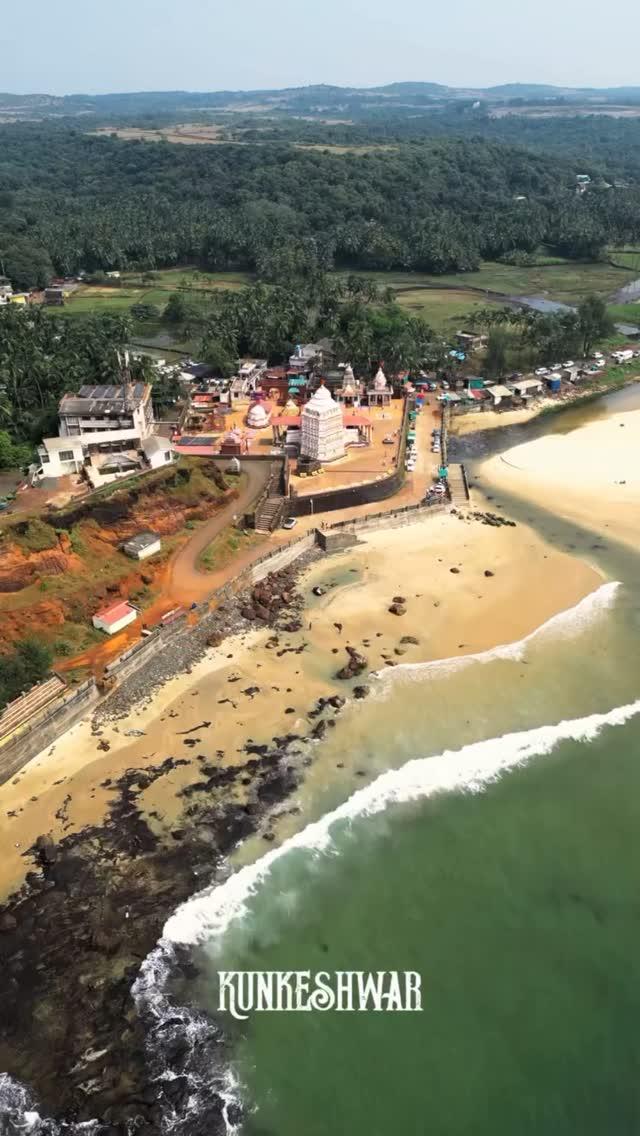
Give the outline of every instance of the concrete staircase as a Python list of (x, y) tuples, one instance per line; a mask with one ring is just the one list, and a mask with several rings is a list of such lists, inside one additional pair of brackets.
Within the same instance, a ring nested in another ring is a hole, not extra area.
[(464, 465), (453, 465), (448, 467), (448, 482), (450, 493), (451, 504), (457, 507), (466, 506), (470, 499), (470, 495), (466, 473)]

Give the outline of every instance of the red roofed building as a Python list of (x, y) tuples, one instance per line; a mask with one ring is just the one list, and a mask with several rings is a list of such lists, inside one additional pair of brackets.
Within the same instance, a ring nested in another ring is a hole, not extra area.
[(120, 600), (96, 612), (92, 620), (94, 627), (111, 635), (118, 632), (138, 618), (138, 611), (128, 601)]

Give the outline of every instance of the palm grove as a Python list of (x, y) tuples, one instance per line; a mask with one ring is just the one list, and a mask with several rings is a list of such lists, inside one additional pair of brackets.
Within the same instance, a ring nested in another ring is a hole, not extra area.
[(333, 269), (410, 270), (440, 273), (475, 269), (480, 260), (529, 255), (542, 243), (564, 256), (594, 259), (609, 242), (625, 243), (640, 238), (640, 193), (633, 185), (615, 190), (597, 187), (580, 199), (575, 196), (575, 165), (568, 160), (478, 138), (413, 139), (370, 151), (341, 153), (300, 149), (289, 142), (248, 145), (184, 146), (92, 136), (67, 122), (0, 126), (0, 270), (20, 289), (44, 284), (52, 274), (193, 264), (208, 269), (248, 269), (265, 281), (282, 283)]

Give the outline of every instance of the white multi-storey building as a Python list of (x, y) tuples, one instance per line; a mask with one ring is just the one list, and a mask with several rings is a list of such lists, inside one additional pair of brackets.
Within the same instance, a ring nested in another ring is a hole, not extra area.
[(86, 471), (91, 481), (98, 481), (132, 471), (146, 464), (156, 467), (172, 460), (173, 455), (169, 441), (154, 436), (154, 421), (150, 385), (143, 383), (126, 383), (119, 386), (83, 386), (77, 394), (65, 394), (59, 405), (59, 436), (44, 439), (38, 450), (42, 468), (37, 471), (40, 477), (57, 477)]

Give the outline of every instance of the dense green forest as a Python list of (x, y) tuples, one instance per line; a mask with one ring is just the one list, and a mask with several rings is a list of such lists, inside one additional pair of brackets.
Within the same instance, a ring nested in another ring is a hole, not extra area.
[(287, 282), (335, 267), (415, 270), (441, 273), (474, 269), (482, 258), (497, 259), (520, 251), (530, 252), (543, 242), (565, 256), (594, 259), (607, 243), (640, 239), (640, 191), (635, 187), (615, 189), (594, 188), (578, 200), (575, 193), (576, 163), (480, 138), (421, 139), (363, 153), (299, 149), (288, 142), (253, 145), (184, 146), (92, 136), (66, 124), (12, 124), (0, 128), (0, 269), (19, 289), (44, 284), (51, 274), (194, 263), (209, 269), (247, 268), (266, 281)]

